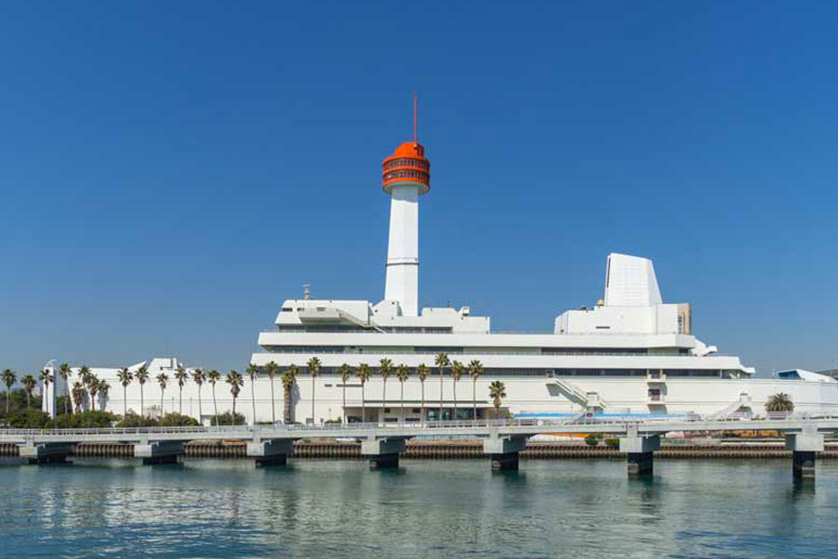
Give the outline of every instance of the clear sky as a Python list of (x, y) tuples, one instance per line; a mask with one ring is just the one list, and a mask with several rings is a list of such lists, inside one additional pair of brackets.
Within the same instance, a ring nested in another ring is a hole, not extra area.
[(545, 330), (558, 313), (602, 298), (606, 255), (613, 250), (653, 258), (665, 301), (693, 303), (695, 333), (767, 374), (781, 367), (838, 368), (838, 67), (838, 3), (834, 2), (255, 2), (102, 2), (5, 2), (0, 11), (0, 366), (33, 373), (50, 358), (94, 366), (121, 366), (157, 356), (176, 356), (189, 365), (228, 369), (245, 367), (260, 329), (270, 328), (282, 299), (302, 296), (302, 283), (311, 283), (314, 297), (380, 300), (383, 295), (389, 200), (380, 187), (380, 160), (412, 135), (412, 91), (420, 90), (420, 138), (432, 163), (432, 191), (421, 200), (420, 305), (470, 304), (474, 314), (491, 315), (494, 329)]

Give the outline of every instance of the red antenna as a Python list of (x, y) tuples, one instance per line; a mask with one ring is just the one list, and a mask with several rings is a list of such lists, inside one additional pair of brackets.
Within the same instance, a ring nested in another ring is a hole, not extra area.
[(418, 94), (415, 90), (414, 95), (414, 143), (418, 145)]

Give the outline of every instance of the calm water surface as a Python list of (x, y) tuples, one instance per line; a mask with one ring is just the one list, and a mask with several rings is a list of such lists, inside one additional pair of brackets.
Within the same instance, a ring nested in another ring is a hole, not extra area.
[(518, 473), (491, 474), (487, 461), (403, 461), (399, 472), (370, 472), (362, 461), (297, 461), (285, 468), (256, 470), (250, 461), (193, 460), (179, 466), (143, 467), (132, 461), (79, 459), (74, 466), (21, 467), (8, 458), (0, 464), (0, 557), (52, 557), (139, 556), (176, 557), (615, 557), (835, 557), (838, 549), (838, 463), (821, 461), (815, 485), (794, 485), (787, 461), (658, 461), (652, 480), (628, 480), (622, 461), (524, 461)]

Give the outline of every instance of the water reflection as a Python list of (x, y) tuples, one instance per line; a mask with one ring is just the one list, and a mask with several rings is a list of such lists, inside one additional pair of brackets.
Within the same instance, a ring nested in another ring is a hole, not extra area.
[(251, 461), (189, 460), (179, 467), (141, 467), (131, 460), (88, 460), (71, 467), (8, 467), (0, 469), (0, 529), (6, 557), (24, 554), (50, 556), (95, 554), (222, 557), (278, 555), (352, 557), (375, 556), (443, 557), (479, 556), (578, 557), (738, 556), (745, 557), (780, 556), (792, 550), (831, 555), (830, 541), (838, 537), (833, 504), (838, 493), (838, 464), (821, 463), (816, 483), (793, 483), (789, 465), (782, 461), (660, 461), (652, 478), (629, 479), (623, 462), (591, 461), (525, 461), (519, 471), (493, 473), (485, 461), (404, 461), (398, 470), (370, 472), (365, 461), (294, 461), (286, 467), (255, 469)]

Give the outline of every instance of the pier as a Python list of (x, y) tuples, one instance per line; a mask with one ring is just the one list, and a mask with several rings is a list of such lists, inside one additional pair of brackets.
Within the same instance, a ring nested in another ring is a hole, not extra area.
[(475, 439), (482, 442), (482, 454), (489, 459), (493, 470), (518, 470), (520, 456), (532, 436), (555, 434), (606, 434), (620, 439), (618, 451), (626, 457), (628, 475), (647, 475), (653, 472), (655, 451), (659, 451), (661, 435), (671, 432), (777, 431), (785, 436), (785, 448), (792, 453), (792, 471), (795, 478), (814, 479), (816, 455), (824, 451), (825, 434), (838, 432), (838, 417), (794, 417), (782, 419), (735, 420), (673, 419), (619, 420), (605, 421), (593, 419), (526, 419), (428, 422), (419, 424), (397, 423), (369, 423), (327, 424), (314, 426), (288, 425), (34, 430), (0, 429), (0, 445), (17, 445), (21, 457), (33, 464), (48, 464), (66, 461), (76, 445), (115, 443), (134, 447), (129, 456), (140, 458), (148, 465), (175, 463), (184, 453), (186, 443), (218, 444), (237, 440), (245, 446), (247, 457), (252, 458), (257, 466), (284, 465), (292, 453), (295, 442), (328, 439), (353, 439), (360, 442), (360, 454), (368, 460), (372, 470), (397, 468), (408, 440), (425, 437)]

